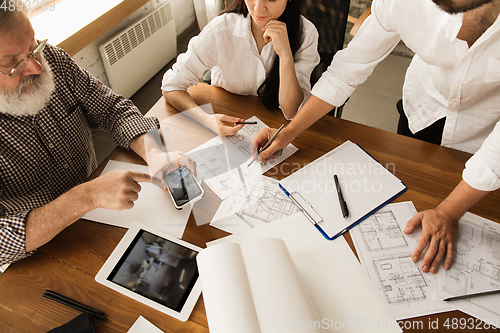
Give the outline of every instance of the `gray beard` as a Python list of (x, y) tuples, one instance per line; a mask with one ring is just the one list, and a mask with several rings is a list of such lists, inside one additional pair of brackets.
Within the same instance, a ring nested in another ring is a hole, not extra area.
[[(35, 75), (31, 75), (22, 79), (15, 91), (8, 93), (0, 91), (0, 112), (6, 114), (15, 116), (34, 115), (38, 114), (48, 103), (55, 88), (52, 71), (46, 61), (43, 58), (41, 63), (43, 68), (42, 73)], [(23, 92), (22, 90), (28, 83), (32, 83), (29, 88), (29, 92)]]

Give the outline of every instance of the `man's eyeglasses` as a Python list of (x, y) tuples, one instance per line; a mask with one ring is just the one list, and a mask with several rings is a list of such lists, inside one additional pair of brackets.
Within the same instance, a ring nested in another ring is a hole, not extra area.
[(31, 52), (30, 52), (29, 56), (23, 59), (16, 65), (11, 69), (9, 74), (4, 73), (0, 72), (2, 74), (11, 77), (16, 77), (21, 74), (26, 67), (31, 57), (41, 66), (42, 66), (40, 62), (37, 59), (45, 49), (47, 43), (47, 39), (44, 40), (38, 43), (37, 47)]

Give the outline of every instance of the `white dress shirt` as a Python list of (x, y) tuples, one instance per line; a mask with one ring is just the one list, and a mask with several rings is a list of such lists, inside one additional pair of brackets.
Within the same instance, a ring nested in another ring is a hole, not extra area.
[(477, 189), (490, 191), (500, 188), (500, 128), (498, 124), (500, 120), (500, 22), (499, 18), (469, 49), (467, 42), (457, 39), (457, 35), (462, 25), (463, 14), (450, 15), (440, 9), (430, 0), (373, 0), (372, 13), (364, 23), (356, 36), (345, 50), (337, 53), (331, 65), (313, 89), (312, 94), (333, 105), (342, 105), (358, 85), (364, 82), (377, 64), (389, 54), (401, 39), (416, 54), (407, 70), (403, 91), (403, 103), (411, 131), (415, 133), (446, 116), (446, 120), (441, 145), (476, 154), (467, 163), (462, 178), (471, 186)]
[[(265, 45), (260, 53), (251, 30), (251, 15), (246, 16), (233, 13), (229, 13), (215, 17), (201, 32), (198, 36), (192, 38), (189, 43), (187, 52), (178, 56), (177, 61), (164, 75), (162, 83), (162, 90), (166, 92), (177, 90), (186, 90), (189, 86), (197, 84), (207, 69), (211, 69), (211, 84), (225, 89), (230, 92), (242, 95), (258, 95), (257, 90), (265, 80), (266, 74), (271, 68), (275, 52), (271, 41)], [(310, 74), (319, 62), (319, 55), (317, 50), (318, 32), (312, 23), (301, 16), (303, 29), (303, 41), (294, 58), (296, 75), (300, 86), (304, 93), (304, 102), (310, 97)]]

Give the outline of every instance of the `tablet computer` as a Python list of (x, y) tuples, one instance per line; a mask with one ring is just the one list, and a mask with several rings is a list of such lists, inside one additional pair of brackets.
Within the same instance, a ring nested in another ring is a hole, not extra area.
[(201, 284), (195, 257), (203, 249), (140, 224), (135, 223), (130, 228), (101, 268), (95, 278), (96, 281), (110, 288), (184, 322), (188, 319), (201, 292)]

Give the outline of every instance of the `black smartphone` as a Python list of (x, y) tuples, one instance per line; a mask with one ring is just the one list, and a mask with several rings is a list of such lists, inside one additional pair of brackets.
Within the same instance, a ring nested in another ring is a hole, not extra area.
[(186, 204), (195, 202), (203, 196), (204, 192), (201, 186), (197, 181), (189, 169), (185, 166), (181, 166), (168, 174), (164, 175), (164, 181), (173, 200), (174, 206), (178, 209), (182, 209)]

